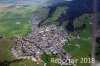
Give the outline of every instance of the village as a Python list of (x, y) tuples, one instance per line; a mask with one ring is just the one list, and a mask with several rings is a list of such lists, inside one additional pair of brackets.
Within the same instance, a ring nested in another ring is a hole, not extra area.
[[(32, 32), (28, 34), (29, 35), (25, 37), (15, 36), (17, 37), (13, 40), (17, 43), (16, 44), (12, 49), (11, 47), (11, 51), (13, 54), (17, 59), (22, 59), (20, 58), (25, 59), (31, 59), (39, 64), (41, 62), (43, 62), (40, 57), (40, 55), (45, 53), (46, 54), (51, 54), (60, 55), (64, 56), (65, 59), (67, 59), (71, 57), (69, 53), (67, 52), (62, 48), (66, 41), (67, 44), (71, 39), (72, 41), (72, 36), (65, 31), (64, 30), (62, 27), (57, 27), (56, 25), (52, 25), (46, 26), (38, 27), (38, 24), (42, 21), (37, 17), (36, 17), (32, 19)], [(66, 62), (65, 64), (67, 64)]]

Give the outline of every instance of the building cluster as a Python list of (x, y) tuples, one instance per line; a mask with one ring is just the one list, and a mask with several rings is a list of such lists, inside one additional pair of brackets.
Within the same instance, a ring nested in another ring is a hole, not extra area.
[(56, 25), (44, 26), (40, 27), (36, 26), (41, 22), (38, 17), (34, 17), (36, 18), (33, 18), (32, 23), (32, 32), (27, 35), (29, 36), (23, 37), (15, 36), (17, 37), (13, 40), (17, 43), (16, 44), (12, 49), (11, 47), (11, 50), (14, 56), (16, 56), (16, 58), (20, 57), (29, 56), (33, 56), (35, 60), (37, 63), (42, 62), (41, 57), (40, 59), (40, 55), (45, 53), (46, 54), (57, 54), (67, 56), (65, 57), (69, 56), (68, 52), (67, 52), (62, 48), (65, 43), (66, 41), (66, 43), (71, 40), (71, 38), (72, 36), (65, 31), (64, 30), (62, 27), (57, 27)]

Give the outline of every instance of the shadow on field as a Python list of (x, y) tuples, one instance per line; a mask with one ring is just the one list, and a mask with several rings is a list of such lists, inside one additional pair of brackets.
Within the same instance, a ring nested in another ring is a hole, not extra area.
[(5, 60), (2, 62), (0, 62), (0, 66), (10, 66), (11, 63), (18, 63), (23, 60), (15, 60), (11, 61)]

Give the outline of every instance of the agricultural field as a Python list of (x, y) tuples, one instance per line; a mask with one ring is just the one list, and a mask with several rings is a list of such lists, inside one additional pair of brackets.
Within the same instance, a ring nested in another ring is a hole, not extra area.
[(14, 5), (10, 4), (0, 4), (0, 10), (1, 8), (0, 13), (0, 36), (3, 37), (1, 36), (5, 37), (9, 37), (7, 38), (11, 37), (10, 38), (18, 35), (19, 36), (24, 36), (28, 34), (30, 31), (31, 33), (31, 21), (34, 14), (33, 12), (36, 10), (37, 10), (43, 6), (44, 6), (46, 5), (39, 6), (42, 4), (37, 3), (33, 3), (31, 4), (24, 4), (26, 5), (21, 4), (23, 5), (19, 4)]

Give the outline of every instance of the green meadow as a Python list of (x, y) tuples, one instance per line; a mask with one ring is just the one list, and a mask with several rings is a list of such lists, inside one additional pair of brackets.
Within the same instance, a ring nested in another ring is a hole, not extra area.
[[(91, 58), (92, 46), (92, 40), (89, 39), (85, 40), (79, 39), (75, 39), (73, 40), (68, 43), (67, 43), (62, 47), (71, 54), (73, 59), (75, 59), (75, 58), (80, 60), (77, 64), (76, 62), (77, 66), (90, 66), (90, 63), (79, 63), (81, 62), (80, 58)], [(79, 45), (81, 47), (79, 48), (78, 48), (74, 45)]]
[(13, 60), (14, 58), (12, 54), (9, 49), (15, 45), (15, 44), (12, 40), (8, 39), (0, 39), (0, 62), (6, 60)]
[(44, 54), (43, 55), (42, 53), (41, 58), (47, 65), (48, 66), (60, 66), (60, 64), (58, 63), (53, 63), (51, 62), (51, 58), (55, 58), (56, 60), (57, 56), (57, 55)]
[[(77, 36), (79, 33), (80, 37), (85, 38), (92, 37), (93, 28), (92, 27), (93, 22), (93, 18), (91, 14), (85, 14), (75, 19), (73, 23), (75, 31), (71, 33), (73, 34), (71, 35)], [(81, 26), (85, 25), (84, 26), (84, 27)]]
[(43, 7), (45, 7), (45, 4), (35, 3), (31, 3), (33, 4), (27, 4), (23, 5), (19, 4), (21, 5), (16, 4), (18, 5), (4, 4), (0, 4), (0, 9), (1, 7), (0, 14), (0, 36), (4, 36), (10, 38), (15, 36), (16, 35), (20, 36), (24, 36), (28, 34), (30, 31), (31, 33), (31, 21), (33, 17), (33, 15), (35, 15), (34, 11), (38, 10)]
[(30, 31), (31, 33), (31, 23), (29, 23), (29, 18), (2, 18), (4, 19), (0, 19), (0, 31), (1, 29), (0, 34), (2, 36), (11, 37), (9, 38), (16, 36), (14, 35), (24, 36), (28, 34)]

